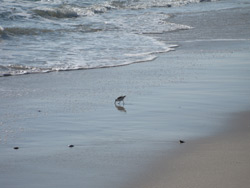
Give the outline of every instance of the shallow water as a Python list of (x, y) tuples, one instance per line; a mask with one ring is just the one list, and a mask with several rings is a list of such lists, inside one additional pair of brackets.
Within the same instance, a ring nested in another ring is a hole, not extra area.
[[(158, 53), (174, 50), (176, 46), (165, 42), (151, 34), (162, 34), (167, 35), (175, 31), (193, 29), (188, 25), (169, 22), (169, 18), (175, 13), (187, 13), (232, 8), (236, 5), (232, 1), (214, 3), (208, 2), (202, 3), (198, 0), (106, 0), (87, 0), (83, 1), (73, 0), (24, 0), (20, 1), (8, 0), (1, 0), (0, 15), (0, 76), (7, 76), (32, 73), (36, 73), (66, 70), (85, 69), (117, 66), (126, 65), (138, 62), (150, 61), (158, 57)], [(243, 7), (249, 3), (245, 0), (240, 0), (237, 5)], [(198, 2), (201, 6), (195, 6)]]

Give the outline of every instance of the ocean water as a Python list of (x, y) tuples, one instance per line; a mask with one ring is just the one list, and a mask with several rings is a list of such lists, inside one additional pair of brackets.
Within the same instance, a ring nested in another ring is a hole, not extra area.
[(158, 53), (174, 50), (176, 45), (167, 44), (155, 38), (153, 34), (159, 34), (182, 30), (187, 30), (192, 29), (192, 27), (169, 22), (168, 19), (176, 8), (200, 2), (200, 0), (86, 0), (82, 1), (76, 0), (0, 0), (0, 76), (5, 76), (56, 71), (82, 69), (109, 67), (125, 65), (139, 62), (150, 61), (158, 57)]

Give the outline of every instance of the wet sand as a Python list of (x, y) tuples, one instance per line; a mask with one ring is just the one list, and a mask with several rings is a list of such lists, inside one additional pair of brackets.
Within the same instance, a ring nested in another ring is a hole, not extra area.
[[(179, 187), (186, 185), (201, 187), (211, 186), (224, 187), (237, 184), (244, 188), (244, 182), (248, 182), (247, 177), (249, 153), (248, 147), (249, 140), (247, 127), (244, 132), (235, 119), (232, 123), (228, 123), (236, 114), (249, 109), (249, 54), (247, 49), (249, 42), (223, 42), (219, 41), (216, 47), (229, 46), (222, 52), (210, 52), (210, 46), (215, 43), (199, 42), (201, 53), (197, 53), (196, 49), (181, 47), (175, 52), (164, 55), (153, 62), (146, 63), (142, 71), (140, 64), (115, 69), (69, 72), (61, 72), (52, 74), (28, 75), (16, 79), (15, 83), (5, 78), (1, 80), (5, 100), (1, 102), (3, 107), (1, 113), (4, 118), (1, 122), (2, 131), (0, 167), (1, 183), (5, 188), (12, 187), (43, 187), (54, 186), (67, 187), (71, 186), (76, 187)], [(121, 94), (127, 94), (124, 107), (116, 107), (113, 100)], [(163, 60), (167, 58), (173, 60), (172, 72), (168, 70), (168, 64)], [(96, 81), (92, 78), (93, 74), (105, 76)], [(113, 75), (121, 76), (123, 81), (113, 80)], [(68, 77), (74, 77), (77, 82), (69, 83)], [(179, 145), (179, 139), (183, 139), (187, 142)], [(108, 81), (109, 85), (104, 87), (103, 80)], [(136, 79), (129, 79), (132, 73)], [(233, 125), (237, 131), (230, 131)], [(76, 147), (69, 148), (70, 143)], [(245, 118), (239, 117), (243, 123)], [(13, 150), (17, 145), (19, 150)], [(92, 95), (89, 90), (95, 91)], [(154, 69), (150, 63), (154, 63)]]

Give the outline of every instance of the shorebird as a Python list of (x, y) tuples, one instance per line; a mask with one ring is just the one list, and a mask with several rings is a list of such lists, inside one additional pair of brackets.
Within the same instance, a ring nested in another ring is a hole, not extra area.
[(124, 98), (127, 96), (120, 96), (116, 99), (115, 100), (115, 105), (117, 101), (119, 103), (119, 105), (122, 100), (124, 105)]

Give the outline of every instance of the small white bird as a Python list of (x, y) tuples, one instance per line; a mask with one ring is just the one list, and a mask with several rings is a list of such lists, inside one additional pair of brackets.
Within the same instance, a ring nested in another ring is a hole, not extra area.
[(124, 98), (127, 96), (119, 96), (116, 100), (115, 98), (115, 104), (117, 101), (120, 105), (120, 103), (122, 100), (124, 105)]

